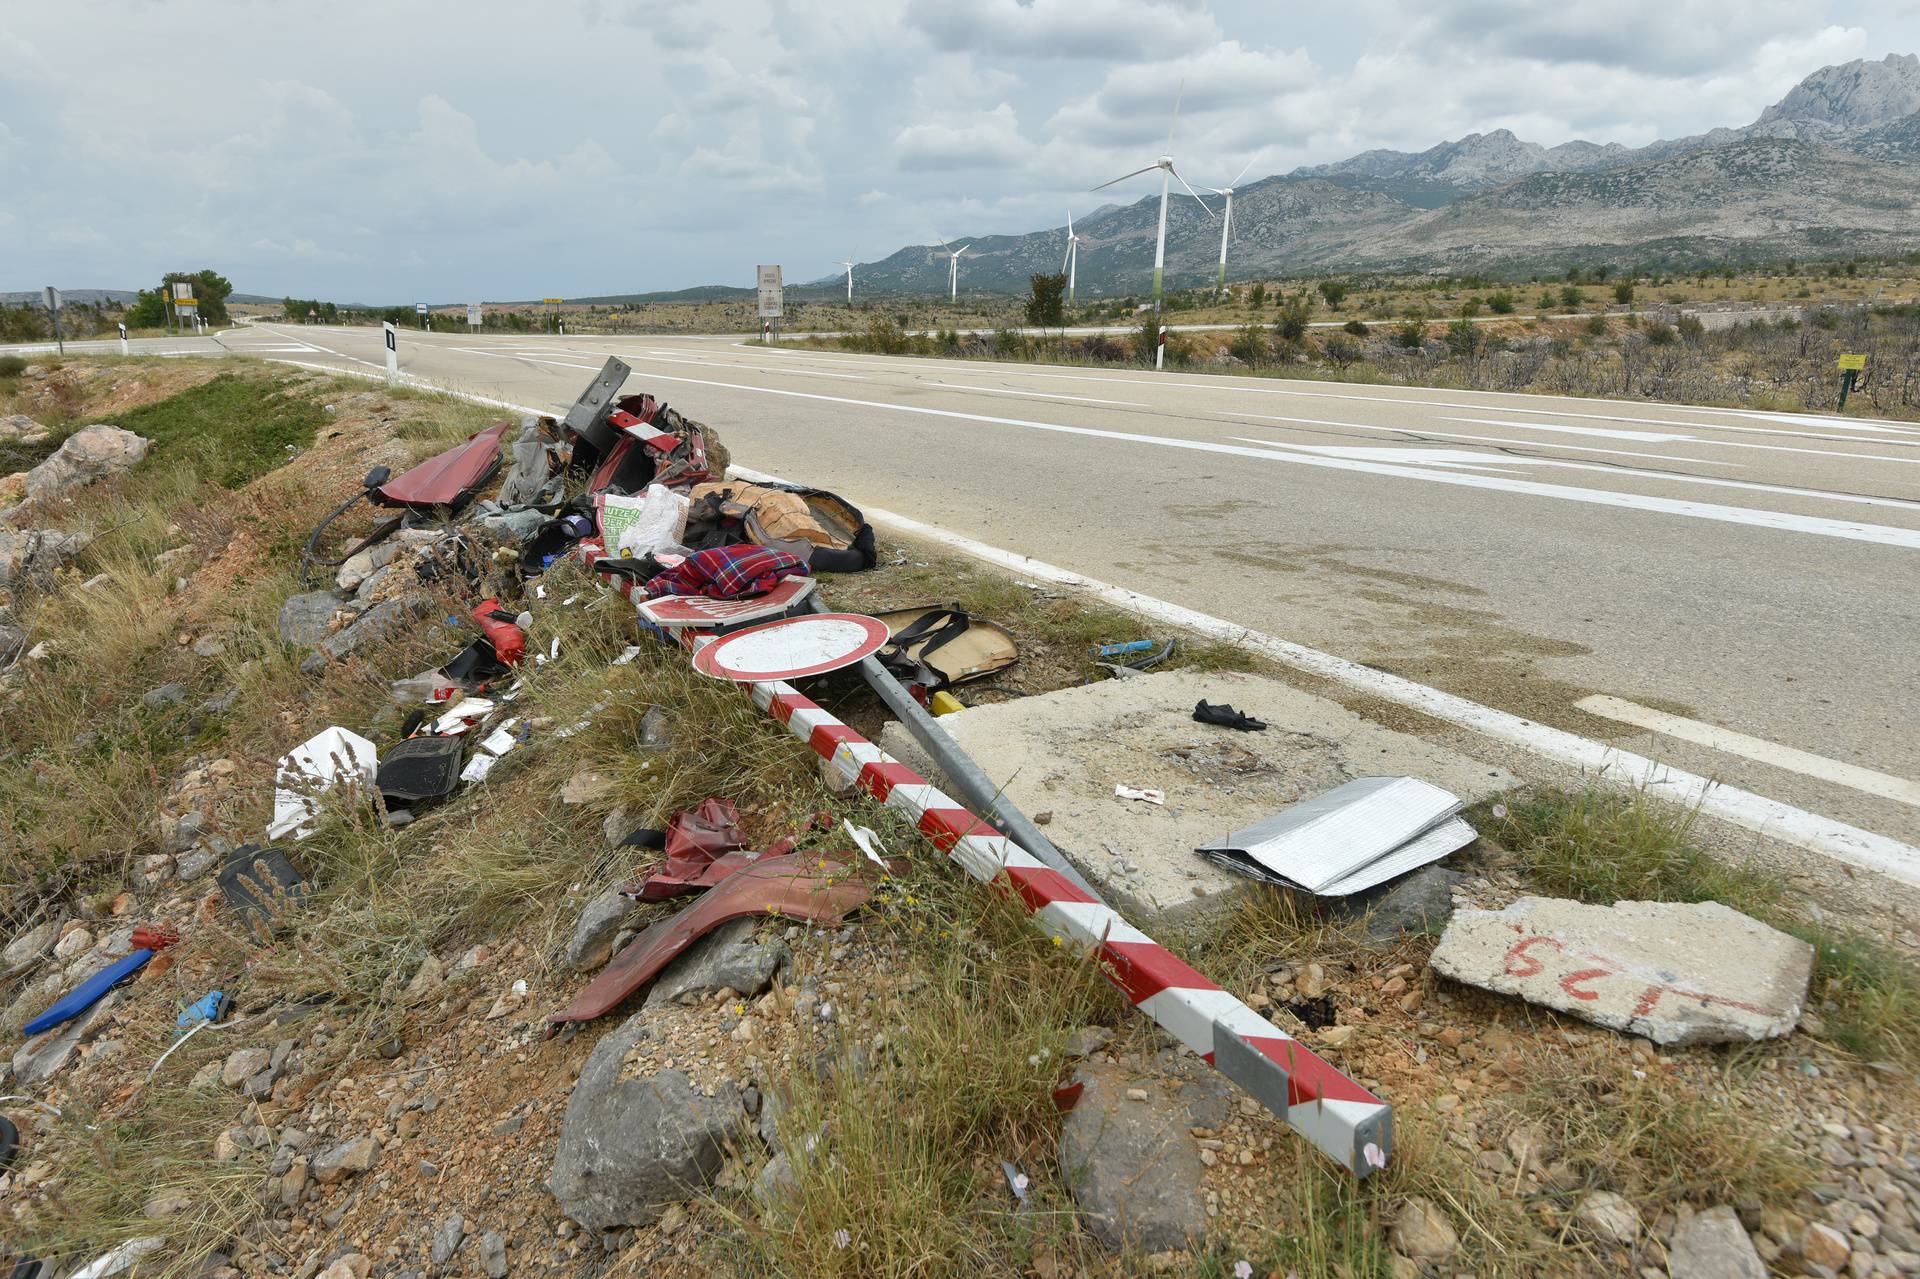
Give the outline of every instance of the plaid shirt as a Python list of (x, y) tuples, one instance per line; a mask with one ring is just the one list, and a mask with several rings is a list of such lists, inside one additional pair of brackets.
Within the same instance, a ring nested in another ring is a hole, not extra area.
[(763, 594), (773, 589), (784, 577), (808, 575), (809, 567), (792, 554), (751, 544), (741, 544), (703, 550), (648, 581), (644, 592), (650, 599), (664, 595), (702, 595), (719, 599), (730, 599)]

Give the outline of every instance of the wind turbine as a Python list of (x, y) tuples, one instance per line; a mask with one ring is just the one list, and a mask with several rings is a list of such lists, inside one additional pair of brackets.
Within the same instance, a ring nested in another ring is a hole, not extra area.
[[(1177, 124), (1180, 101), (1184, 87), (1183, 83), (1177, 96), (1165, 150), (1155, 163), (1095, 187), (1093, 192), (1159, 169), (1162, 179), (1152, 292), (1157, 335), (1162, 332), (1160, 323), (1163, 312), (1164, 259), (1167, 213), (1171, 179), (1177, 178), (1211, 220), (1214, 215), (1184, 178), (1177, 173), (1171, 153), (1173, 137)], [(1163, 367), (1164, 340), (1156, 344), (1155, 369)]]
[(957, 301), (957, 273), (958, 263), (962, 255), (970, 248), (970, 244), (961, 246), (958, 250), (951, 249), (946, 241), (936, 235), (943, 251), (948, 252), (950, 259), (950, 302)]
[(1070, 209), (1067, 215), (1067, 239), (1065, 256), (1063, 260), (1063, 271), (1068, 277), (1067, 300), (1070, 305), (1074, 301), (1075, 285), (1077, 270), (1077, 246), (1079, 239), (1073, 229)]
[(850, 305), (853, 299), (853, 269), (855, 262), (850, 259), (837, 263), (845, 268), (847, 279), (847, 300)]
[(1248, 162), (1226, 188), (1202, 188), (1225, 197), (1225, 203), (1222, 215), (1222, 231), (1217, 282), (1217, 295), (1224, 295), (1225, 289), (1227, 252), (1231, 223), (1231, 211), (1235, 186), (1251, 166), (1254, 158), (1250, 157)]

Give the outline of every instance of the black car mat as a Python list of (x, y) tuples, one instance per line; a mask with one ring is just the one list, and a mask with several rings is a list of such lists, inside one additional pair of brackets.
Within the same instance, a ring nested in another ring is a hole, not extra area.
[(445, 796), (457, 785), (466, 743), (465, 736), (430, 736), (411, 737), (393, 746), (379, 765), (374, 784), (387, 802), (413, 803)]
[(279, 910), (296, 903), (307, 892), (305, 881), (280, 849), (247, 844), (235, 850), (219, 873), (218, 884), (227, 903), (239, 914), (256, 936), (263, 937), (271, 931), (273, 915)]

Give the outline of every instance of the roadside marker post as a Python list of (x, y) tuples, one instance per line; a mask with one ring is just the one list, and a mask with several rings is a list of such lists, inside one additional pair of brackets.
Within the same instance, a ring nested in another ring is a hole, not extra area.
[(1168, 327), (1162, 323), (1157, 326), (1158, 338), (1155, 355), (1155, 368), (1158, 372), (1163, 369)]
[(130, 354), (127, 325), (123, 322), (117, 324), (120, 354), (124, 356)]
[(397, 328), (392, 322), (383, 322), (386, 367), (389, 381), (398, 381), (397, 343)]
[(61, 299), (59, 292), (52, 286), (45, 286), (45, 300), (50, 316), (53, 333), (59, 353), (64, 356), (64, 345), (59, 314)]

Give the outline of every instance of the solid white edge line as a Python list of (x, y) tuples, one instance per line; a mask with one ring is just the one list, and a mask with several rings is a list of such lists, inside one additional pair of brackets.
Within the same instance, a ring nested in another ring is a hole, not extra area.
[[(1249, 646), (1286, 665), (1345, 684), (1569, 766), (1618, 779), (1774, 839), (1920, 887), (1920, 848), (1777, 800), (1680, 770), (1641, 756), (1190, 609), (999, 548), (882, 509), (865, 508), (869, 519), (933, 540), (982, 561), (1081, 590), (1130, 611), (1220, 639)], [(553, 412), (410, 379), (421, 386), (473, 402), (541, 415)], [(730, 470), (745, 480), (782, 482), (779, 477), (735, 464)], [(383, 380), (384, 376), (290, 360), (276, 362)]]
[(1830, 782), (1909, 805), (1920, 806), (1920, 782), (1855, 765), (1699, 721), (1671, 714), (1608, 695), (1591, 695), (1574, 703), (1576, 708), (1629, 725)]

